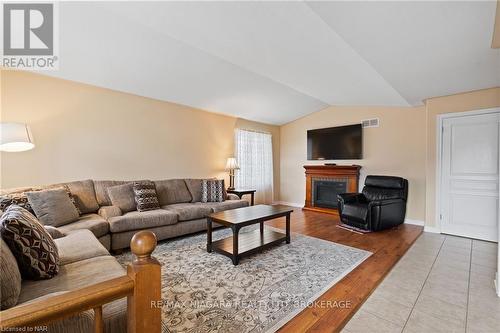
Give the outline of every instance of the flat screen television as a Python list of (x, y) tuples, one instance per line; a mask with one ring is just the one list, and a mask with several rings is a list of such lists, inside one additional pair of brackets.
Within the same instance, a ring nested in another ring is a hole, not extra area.
[(308, 160), (343, 160), (362, 159), (362, 128), (361, 124), (326, 128), (310, 130), (307, 131), (307, 156)]

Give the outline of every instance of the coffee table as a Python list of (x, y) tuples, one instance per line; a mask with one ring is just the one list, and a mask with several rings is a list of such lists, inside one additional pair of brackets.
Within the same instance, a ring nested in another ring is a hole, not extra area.
[[(241, 208), (214, 213), (208, 216), (207, 221), (207, 252), (215, 251), (232, 259), (233, 264), (237, 265), (240, 259), (245, 256), (261, 251), (284, 241), (288, 244), (290, 243), (290, 215), (293, 210), (289, 207), (280, 205), (258, 205)], [(212, 231), (214, 222), (232, 229), (233, 236), (212, 242)], [(264, 222), (279, 217), (286, 217), (286, 230), (285, 234), (264, 228)], [(244, 226), (260, 223), (260, 229), (239, 235), (239, 230)]]

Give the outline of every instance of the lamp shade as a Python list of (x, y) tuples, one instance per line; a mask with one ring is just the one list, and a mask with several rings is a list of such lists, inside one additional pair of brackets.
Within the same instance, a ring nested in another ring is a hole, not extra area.
[(239, 168), (239, 166), (235, 158), (233, 157), (231, 157), (227, 159), (226, 165), (225, 169), (228, 170), (238, 170)]
[(9, 152), (19, 152), (29, 150), (35, 147), (33, 137), (30, 130), (28, 125), (22, 123), (2, 122), (0, 125), (0, 151)]

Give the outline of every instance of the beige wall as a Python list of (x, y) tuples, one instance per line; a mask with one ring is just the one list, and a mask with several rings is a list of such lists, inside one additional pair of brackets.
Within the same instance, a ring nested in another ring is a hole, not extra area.
[(426, 100), (426, 109), (427, 117), (426, 121), (427, 141), (426, 174), (427, 174), (426, 183), (426, 226), (432, 227), (436, 227), (436, 171), (437, 149), (437, 116), (440, 114), (478, 110), (491, 108), (500, 106), (500, 88), (487, 89), (448, 96), (432, 98)]
[(310, 129), (359, 123), (363, 120), (376, 117), (380, 118), (380, 128), (365, 128), (363, 135), (363, 160), (333, 161), (339, 164), (358, 164), (362, 165), (360, 182), (362, 185), (367, 174), (397, 175), (407, 178), (409, 182), (409, 197), (407, 218), (423, 221), (425, 216), (425, 108), (353, 107), (330, 107), (287, 124), (281, 127), (281, 201), (303, 205), (305, 197), (305, 178), (303, 165), (310, 164), (323, 164), (323, 161), (307, 161), (306, 131)]
[(1, 154), (1, 188), (29, 185), (34, 185), (79, 179), (131, 179), (146, 178), (153, 179), (181, 177), (227, 177), (224, 167), (226, 158), (233, 155), (234, 129), (240, 127), (273, 133), (275, 188), (275, 197), (279, 198), (279, 127), (267, 125), (203, 111), (180, 105), (151, 99), (31, 73), (2, 70), (1, 75), (1, 121), (24, 122), (30, 124), (37, 148), (26, 152)]

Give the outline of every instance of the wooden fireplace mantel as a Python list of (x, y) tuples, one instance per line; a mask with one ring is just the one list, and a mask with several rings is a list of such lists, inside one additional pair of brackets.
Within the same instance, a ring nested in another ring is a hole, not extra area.
[(306, 193), (305, 204), (303, 208), (305, 210), (320, 212), (336, 215), (338, 215), (338, 210), (333, 208), (315, 207), (313, 203), (313, 187), (312, 189), (313, 179), (345, 179), (347, 182), (347, 192), (358, 192), (359, 173), (360, 173), (361, 166), (357, 165), (305, 165), (306, 187)]

